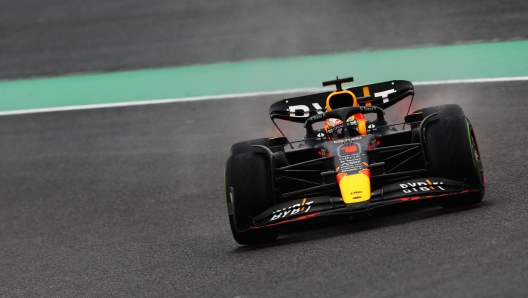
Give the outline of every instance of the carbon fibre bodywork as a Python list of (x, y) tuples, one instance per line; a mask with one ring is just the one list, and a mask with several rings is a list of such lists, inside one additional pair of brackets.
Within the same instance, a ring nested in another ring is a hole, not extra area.
[[(364, 95), (357, 98), (358, 106), (324, 110), (320, 107), (329, 105), (330, 92), (282, 100), (270, 106), (270, 119), (280, 119), (305, 123), (306, 135), (297, 149), (285, 151), (285, 146), (293, 144), (285, 138), (273, 139), (274, 146), (252, 144), (252, 152), (266, 155), (269, 161), (269, 191), (274, 205), (251, 217), (250, 222), (240, 224), (235, 221), (234, 226), (238, 232), (242, 233), (257, 229), (268, 228), (323, 216), (361, 213), (380, 207), (419, 200), (440, 199), (474, 193), (483, 195), (485, 184), (483, 168), (473, 130), (459, 106), (443, 108), (424, 116), (419, 113), (407, 115), (405, 121), (411, 129), (398, 131), (383, 119), (383, 109), (392, 106), (404, 98), (415, 95), (412, 83), (405, 81), (391, 81), (382, 83), (351, 88), (346, 90)], [(475, 165), (475, 171), (469, 170), (471, 178), (447, 175), (438, 176), (430, 163), (431, 158), (427, 131), (430, 124), (448, 118), (446, 114), (464, 118), (464, 131), (466, 126), (468, 141), (473, 157), (466, 155)], [(367, 121), (368, 131), (363, 134), (345, 128), (347, 135), (341, 139), (331, 139), (321, 130), (314, 130), (311, 124), (332, 117), (338, 117), (344, 120), (357, 112), (378, 114), (376, 120)], [(237, 190), (226, 184), (229, 213), (231, 217), (235, 209)]]

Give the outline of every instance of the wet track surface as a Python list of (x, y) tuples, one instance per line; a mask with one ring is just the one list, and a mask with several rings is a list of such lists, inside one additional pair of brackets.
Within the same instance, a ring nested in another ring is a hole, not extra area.
[[(482, 204), (446, 211), (433, 202), (399, 206), (368, 218), (331, 220), (288, 227), (275, 243), (253, 247), (238, 246), (231, 237), (224, 200), (223, 169), (233, 142), (278, 135), (267, 115), (269, 105), (283, 97), (273, 96), (0, 117), (0, 297), (26, 296), (101, 297), (109, 296), (256, 297), (334, 296), (381, 297), (528, 297), (528, 207), (526, 194), (528, 87), (526, 82), (417, 86), (413, 110), (435, 104), (460, 103), (474, 127), (486, 172), (487, 192)], [(104, 5), (78, 1), (43, 3), (28, 0), (0, 3), (1, 10), (14, 12), (0, 15), (0, 77), (7, 78), (209, 62), (383, 48), (527, 37), (526, 3), (503, 5), (493, 2), (458, 2), (425, 5), (418, 1), (401, 6), (374, 2), (357, 10), (348, 0), (329, 5), (290, 1), (286, 7), (260, 2), (256, 8), (247, 4), (178, 4), (156, 0), (148, 9), (139, 1), (123, 5), (113, 0)], [(398, 123), (407, 107), (403, 103), (390, 109), (388, 119)], [(350, 34), (361, 38), (338, 40), (344, 35), (339, 26), (351, 28)], [(229, 23), (221, 11), (235, 13), (239, 22)], [(287, 125), (287, 131), (299, 137), (302, 126)], [(348, 17), (360, 19), (361, 29), (347, 23)], [(402, 21), (382, 25), (397, 16)], [(352, 7), (338, 10), (338, 4)], [(287, 28), (287, 34), (276, 28)]]
[[(361, 297), (402, 296), (416, 297), (431, 296), (524, 296), (528, 294), (527, 207), (525, 186), (527, 153), (525, 83), (503, 83), (417, 87), (416, 108), (443, 102), (457, 102), (464, 108), (476, 131), (487, 175), (488, 187), (484, 203), (472, 207), (446, 211), (432, 203), (395, 209), (366, 219), (333, 221), (290, 228), (273, 244), (245, 248), (236, 244), (230, 234), (223, 194), (223, 167), (232, 143), (249, 138), (277, 135), (266, 115), (267, 107), (279, 97), (228, 100), (0, 117), (1, 189), (1, 256), (0, 290), (7, 295), (25, 295), (150, 296), (171, 295), (194, 296), (349, 296), (352, 292)], [(508, 103), (502, 101), (507, 93)]]

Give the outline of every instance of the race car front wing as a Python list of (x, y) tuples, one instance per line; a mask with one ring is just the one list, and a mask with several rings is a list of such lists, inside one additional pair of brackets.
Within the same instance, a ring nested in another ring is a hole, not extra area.
[[(302, 198), (282, 203), (274, 206), (268, 209), (261, 214), (253, 218), (251, 224), (245, 227), (236, 226), (240, 233), (252, 229), (256, 229), (270, 227), (297, 222), (316, 217), (327, 216), (341, 214), (353, 214), (366, 212), (375, 208), (386, 206), (398, 203), (429, 199), (435, 199), (462, 194), (470, 192), (479, 192), (481, 189), (475, 189), (462, 182), (441, 178), (430, 177), (405, 181), (385, 186), (372, 192), (370, 199), (364, 202), (349, 204), (345, 204), (341, 197), (321, 196)], [(232, 214), (234, 209), (234, 198), (236, 194), (234, 188), (229, 188), (231, 200), (228, 213)]]

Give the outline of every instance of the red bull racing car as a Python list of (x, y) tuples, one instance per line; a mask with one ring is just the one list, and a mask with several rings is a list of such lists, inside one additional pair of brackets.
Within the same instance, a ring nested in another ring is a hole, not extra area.
[[(445, 208), (481, 202), (485, 191), (485, 181), (481, 157), (473, 129), (460, 106), (453, 104), (437, 106), (418, 110), (404, 117), (403, 126), (408, 125), (409, 129), (398, 130), (384, 119), (384, 110), (406, 98), (415, 96), (412, 82), (400, 80), (342, 89), (342, 84), (353, 81), (352, 77), (323, 82), (324, 86), (335, 85), (337, 90), (282, 100), (270, 105), (270, 118), (276, 126), (275, 119), (304, 123), (305, 136), (302, 141), (290, 142), (285, 136), (244, 141), (233, 145), (225, 169), (225, 189), (230, 225), (234, 238), (239, 244), (250, 245), (276, 240), (282, 226), (313, 218), (341, 214), (352, 214), (366, 212), (383, 206), (420, 200), (436, 199)], [(314, 129), (313, 123), (324, 122), (324, 128)]]

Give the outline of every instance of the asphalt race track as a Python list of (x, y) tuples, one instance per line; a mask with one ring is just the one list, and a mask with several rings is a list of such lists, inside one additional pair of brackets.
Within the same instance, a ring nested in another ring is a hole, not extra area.
[(522, 297), (528, 293), (527, 206), (525, 189), (528, 139), (526, 135), (526, 83), (505, 83), (417, 87), (416, 108), (442, 102), (459, 102), (474, 125), (485, 165), (488, 187), (484, 203), (472, 207), (446, 211), (433, 204), (398, 209), (366, 219), (333, 222), (289, 229), (275, 243), (256, 247), (240, 247), (232, 240), (228, 224), (223, 194), (223, 168), (232, 143), (249, 138), (277, 135), (266, 115), (268, 106), (278, 97), (226, 100), (0, 117), (1, 182), (1, 291), (7, 296), (79, 296), (240, 296), (346, 296), (355, 292), (359, 297), (402, 296), (445, 296)]
[[(484, 201), (478, 205), (446, 211), (433, 202), (399, 206), (365, 218), (339, 219), (304, 224), (287, 228), (275, 243), (253, 247), (238, 246), (231, 236), (224, 199), (223, 170), (232, 143), (242, 140), (279, 135), (267, 116), (269, 105), (283, 97), (274, 96), (7, 116), (0, 117), (0, 296), (5, 297), (172, 297), (321, 297), (528, 297), (528, 209), (526, 188), (528, 159), (527, 82), (485, 83), (417, 86), (413, 110), (436, 104), (459, 103), (474, 126), (486, 172), (487, 188)], [(2, 77), (13, 77), (104, 70), (96, 61), (73, 60), (61, 66), (44, 59), (37, 69), (15, 68), (17, 60), (3, 61)], [(503, 36), (496, 31), (464, 26), (461, 39), (449, 41), (447, 36), (426, 42), (445, 43), (470, 40), (471, 32), (482, 39), (526, 37), (527, 32), (514, 26), (526, 21), (526, 11), (493, 10), (484, 1), (481, 8), (505, 15), (496, 22), (509, 22), (512, 34)], [(479, 10), (477, 14), (456, 15), (451, 23), (470, 24), (492, 17)], [(396, 123), (408, 106), (402, 103), (388, 111), (388, 119)], [(149, 59), (121, 67), (157, 66), (158, 62)], [(289, 134), (299, 136), (303, 126), (286, 125)], [(451, 11), (440, 4), (424, 11), (439, 10), (440, 17)], [(400, 46), (396, 43), (380, 44), (365, 42), (363, 47)], [(18, 19), (1, 15), (2, 27)], [(133, 42), (149, 47), (149, 41), (144, 38)], [(22, 44), (23, 36), (12, 37)], [(212, 57), (208, 62), (229, 57)], [(57, 0), (54, 7), (65, 8)], [(470, 2), (460, 5), (469, 8)]]

